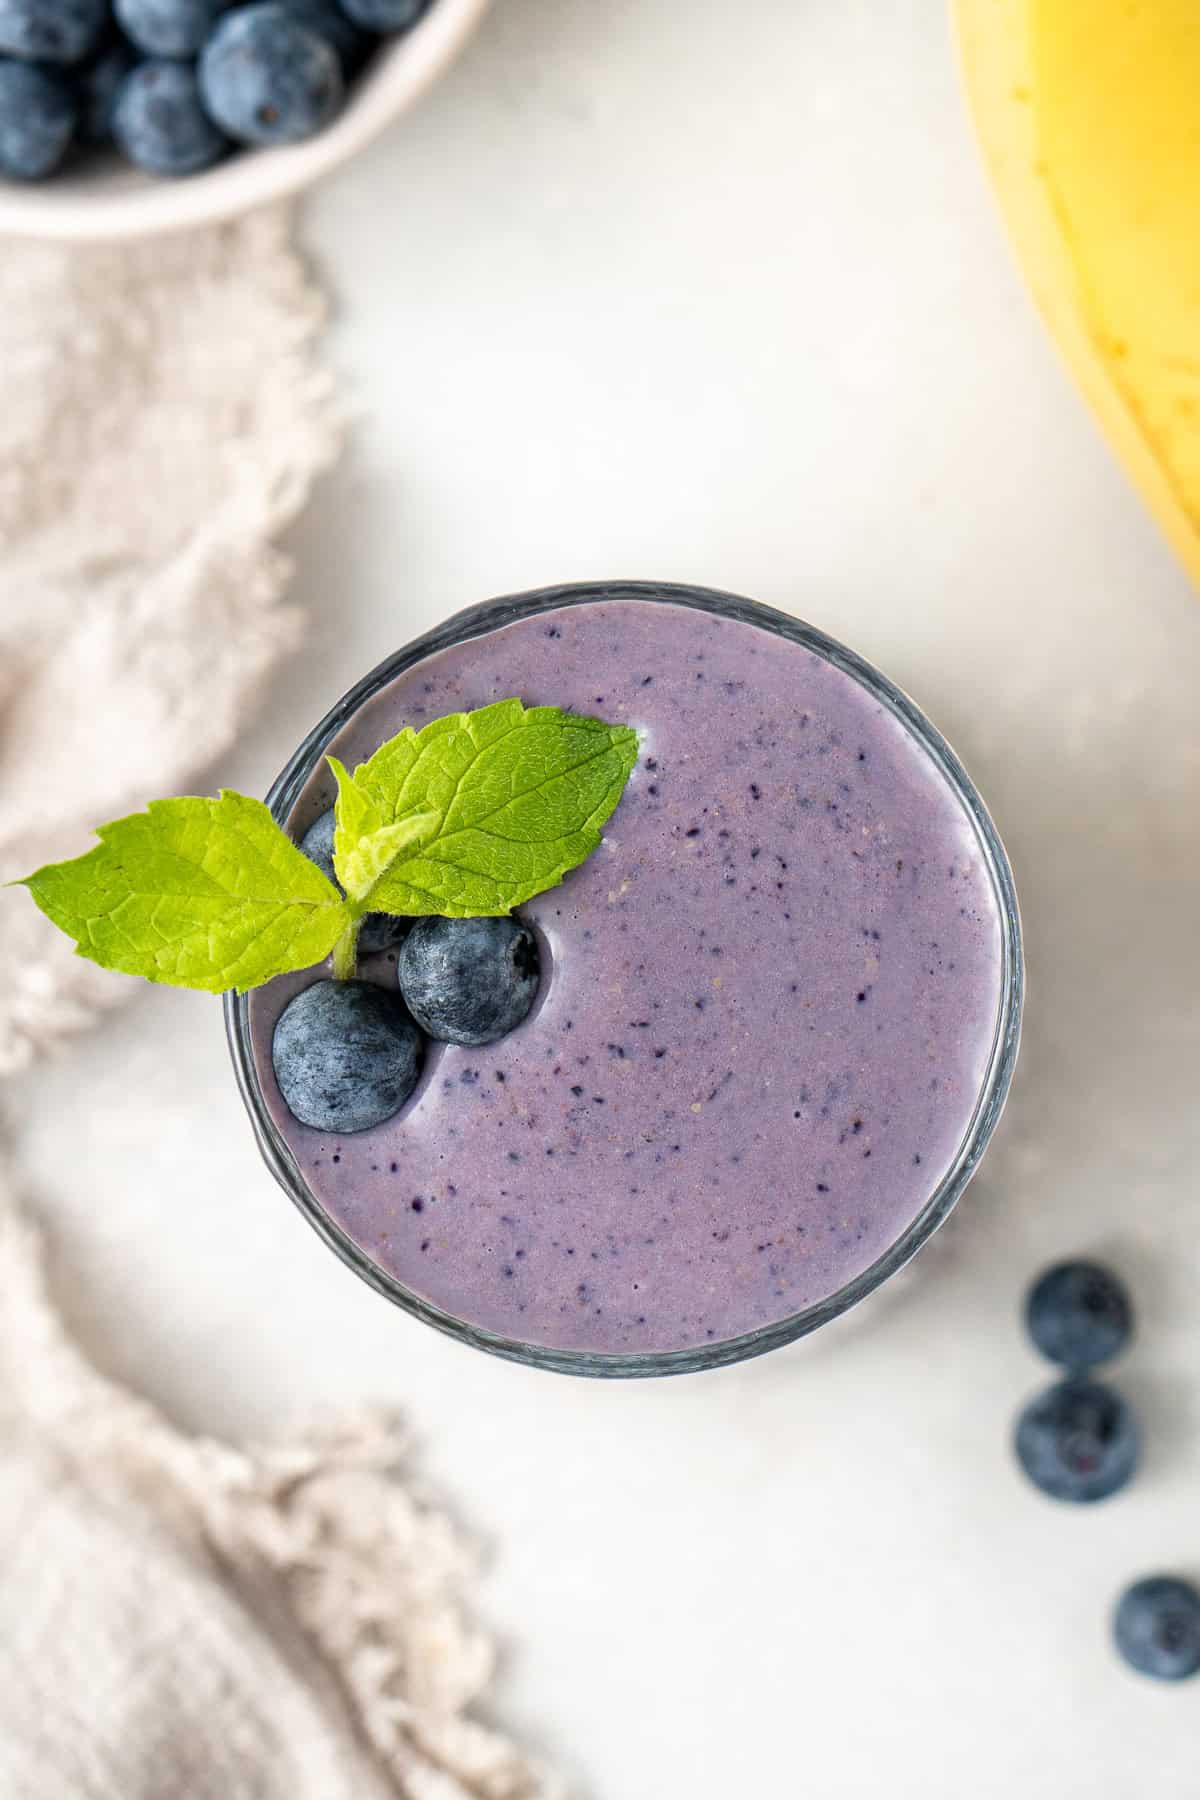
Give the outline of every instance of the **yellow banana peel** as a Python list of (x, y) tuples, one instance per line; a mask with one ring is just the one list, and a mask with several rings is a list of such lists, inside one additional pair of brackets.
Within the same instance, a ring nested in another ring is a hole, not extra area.
[(1118, 456), (1198, 584), (1200, 579), (1200, 0), (952, 0), (971, 105), (987, 162), (1017, 251), (1041, 310)]

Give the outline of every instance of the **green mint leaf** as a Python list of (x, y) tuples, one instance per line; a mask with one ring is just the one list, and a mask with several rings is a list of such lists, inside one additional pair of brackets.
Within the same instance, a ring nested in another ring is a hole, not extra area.
[(333, 848), (334, 866), (343, 888), (351, 898), (361, 898), (357, 878), (357, 871), (351, 872), (351, 861), (360, 842), (374, 835), (383, 824), (380, 814), (365, 790), (358, 787), (340, 760), (330, 755), (327, 761), (337, 783)]
[(392, 825), (381, 826), (363, 835), (339, 858), (335, 851), (335, 866), (339, 879), (352, 902), (364, 902), (358, 911), (370, 910), (367, 903), (378, 881), (400, 855), (436, 829), (439, 816), (431, 811), (408, 816)]
[(264, 804), (226, 789), (216, 800), (190, 797), (152, 802), (146, 811), (99, 827), (97, 847), (72, 861), (45, 866), (22, 882), (43, 912), (76, 942), (77, 952), (102, 966), (158, 982), (208, 991), (247, 990), (291, 970), (312, 967), (334, 952), (336, 973), (352, 973), (358, 925), (366, 910), (465, 917), (504, 913), (555, 884), (597, 847), (638, 758), (634, 730), (513, 699), (398, 734), (351, 775), (336, 758), (329, 759), (338, 785), (333, 860), (345, 897), (282, 831)]
[(397, 856), (438, 824), (438, 815), (432, 811), (407, 815), (393, 824), (381, 824), (380, 813), (364, 789), (359, 788), (338, 758), (326, 758), (338, 784), (334, 839), (334, 864), (339, 881), (352, 902), (362, 901)]
[(99, 845), (78, 859), (45, 866), (23, 882), (42, 911), (77, 943), (77, 953), (111, 969), (168, 984), (213, 992), (236, 988), (240, 993), (286, 971), (306, 968), (325, 959), (350, 922), (351, 909), (317, 867), (286, 836), (263, 803), (225, 789), (217, 799), (187, 797), (152, 802), (147, 810), (98, 828)]
[(388, 847), (380, 834), (390, 827), (410, 825), (412, 832), (354, 901), (391, 914), (460, 917), (502, 914), (557, 883), (599, 845), (603, 827), (618, 804), (638, 756), (637, 735), (631, 728), (509, 699), (481, 709), (436, 720), (417, 733), (407, 729), (384, 745), (350, 777), (334, 762), (339, 788), (334, 860), (341, 880), (352, 871), (360, 883), (367, 873), (368, 841), (374, 867)]

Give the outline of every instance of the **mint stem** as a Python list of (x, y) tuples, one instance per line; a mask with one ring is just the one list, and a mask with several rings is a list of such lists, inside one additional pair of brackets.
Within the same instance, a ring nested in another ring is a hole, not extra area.
[(335, 944), (332, 955), (334, 977), (338, 980), (353, 979), (356, 970), (357, 942), (361, 920), (355, 916)]

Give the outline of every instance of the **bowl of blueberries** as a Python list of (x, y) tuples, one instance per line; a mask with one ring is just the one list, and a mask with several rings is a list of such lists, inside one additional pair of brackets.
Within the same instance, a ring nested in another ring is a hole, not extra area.
[(362, 148), (421, 94), (449, 64), (482, 15), (489, 0), (0, 0), (0, 233), (69, 240), (115, 240), (214, 222), (303, 188)]

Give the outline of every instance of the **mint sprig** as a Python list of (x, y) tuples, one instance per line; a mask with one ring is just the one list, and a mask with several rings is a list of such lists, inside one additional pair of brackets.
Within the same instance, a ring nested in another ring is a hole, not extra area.
[(333, 955), (335, 975), (352, 975), (359, 922), (369, 912), (461, 918), (503, 914), (557, 883), (596, 848), (637, 761), (637, 738), (633, 729), (511, 699), (401, 732), (351, 773), (330, 757), (337, 787), (333, 860), (343, 894), (303, 855), (262, 803), (225, 789), (216, 800), (189, 797), (153, 802), (146, 811), (98, 828), (99, 845), (82, 857), (42, 868), (23, 882), (43, 912), (76, 941), (77, 953), (113, 970), (203, 991), (245, 990)]
[[(384, 826), (423, 815), (431, 822), (394, 858), (371, 891), (370, 908), (402, 915), (438, 914), (456, 918), (503, 914), (557, 883), (600, 844), (602, 828), (618, 804), (639, 752), (634, 730), (546, 707), (527, 708), (512, 698), (476, 711), (438, 719), (418, 733), (401, 732), (354, 772), (353, 782)], [(335, 865), (345, 881), (335, 839)]]
[(263, 802), (226, 790), (216, 799), (185, 797), (152, 802), (147, 810), (98, 828), (100, 843), (83, 857), (43, 867), (23, 882), (42, 911), (76, 942), (77, 953), (109, 969), (163, 983), (213, 992), (234, 988), (242, 992), (286, 970), (306, 967), (326, 957), (347, 928), (349, 912), (342, 895), (282, 831)]

